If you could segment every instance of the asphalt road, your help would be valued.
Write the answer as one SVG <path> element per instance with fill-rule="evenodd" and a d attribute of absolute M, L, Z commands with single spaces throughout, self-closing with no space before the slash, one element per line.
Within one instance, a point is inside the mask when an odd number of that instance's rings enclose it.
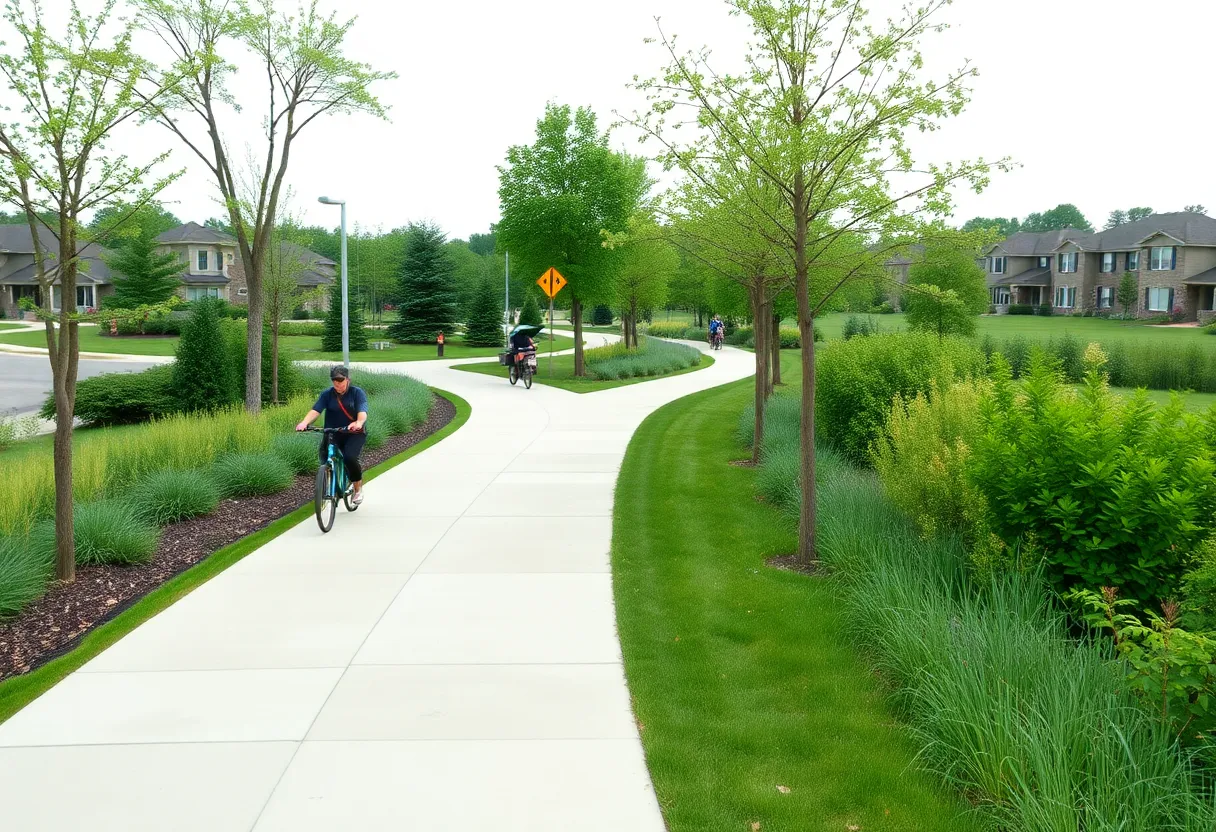
<path fill-rule="evenodd" d="M 0 414 L 22 414 L 35 411 L 40 407 L 52 388 L 52 377 L 48 358 L 44 355 L 26 355 L 0 352 Z M 136 372 L 152 367 L 154 363 L 95 359 L 81 359 L 79 363 L 79 375 L 81 379 L 108 373 L 121 372 Z"/>

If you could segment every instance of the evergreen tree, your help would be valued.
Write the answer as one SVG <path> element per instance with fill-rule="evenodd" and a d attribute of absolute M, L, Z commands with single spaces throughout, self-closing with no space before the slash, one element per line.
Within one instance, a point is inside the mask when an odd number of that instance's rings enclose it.
<path fill-rule="evenodd" d="M 1138 282 L 1135 275 L 1130 271 L 1123 274 L 1117 290 L 1116 299 L 1123 308 L 1124 317 L 1131 317 L 1131 310 L 1137 305 L 1139 294 Z"/>
<path fill-rule="evenodd" d="M 528 292 L 519 317 L 519 322 L 521 325 L 544 326 L 544 320 L 542 312 L 533 292 Z"/>
<path fill-rule="evenodd" d="M 176 361 L 173 366 L 172 387 L 174 394 L 184 411 L 212 410 L 241 401 L 242 386 L 234 380 L 225 335 L 222 326 L 218 302 L 212 298 L 194 302 L 192 314 L 182 327 L 182 333 L 176 352 Z"/>
<path fill-rule="evenodd" d="M 340 352 L 342 348 L 342 308 L 340 279 L 335 279 L 331 287 L 329 308 L 325 318 L 325 325 L 322 337 L 322 350 L 329 352 Z M 353 298 L 348 298 L 349 339 L 349 350 L 353 352 L 358 351 L 365 351 L 369 348 L 368 337 L 361 307 Z"/>
<path fill-rule="evenodd" d="M 156 253 L 158 226 L 152 222 L 140 222 L 135 233 L 123 240 L 122 246 L 104 258 L 113 274 L 114 294 L 105 302 L 108 306 L 131 309 L 144 305 L 153 305 L 167 302 L 181 286 L 180 276 L 187 264 L 175 253 Z"/>
<path fill-rule="evenodd" d="M 400 318 L 388 328 L 388 336 L 405 343 L 432 343 L 440 331 L 453 332 L 457 315 L 458 292 L 453 276 L 454 265 L 445 247 L 445 237 L 438 227 L 430 224 L 412 224 L 409 228 L 396 299 Z"/>
<path fill-rule="evenodd" d="M 502 327 L 502 312 L 498 304 L 499 299 L 495 284 L 487 277 L 481 280 L 474 298 L 471 311 L 466 326 L 465 341 L 469 346 L 480 347 L 494 347 L 502 345 L 504 341 L 504 335 Z"/>
<path fill-rule="evenodd" d="M 592 315 L 592 325 L 597 326 L 608 326 L 612 324 L 613 320 L 613 314 L 611 309 L 608 305 L 600 304 L 594 307 Z"/>

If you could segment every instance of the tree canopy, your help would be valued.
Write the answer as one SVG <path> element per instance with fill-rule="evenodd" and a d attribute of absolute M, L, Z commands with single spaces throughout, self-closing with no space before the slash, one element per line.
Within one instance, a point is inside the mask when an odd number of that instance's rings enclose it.
<path fill-rule="evenodd" d="M 1021 225 L 1020 230 L 1027 232 L 1042 232 L 1072 228 L 1092 233 L 1094 228 L 1075 205 L 1068 203 L 1064 203 L 1044 212 L 1037 212 L 1029 214 Z"/>
<path fill-rule="evenodd" d="M 997 217 L 992 218 L 982 217 L 976 217 L 969 220 L 961 227 L 961 231 L 968 232 L 987 230 L 994 230 L 1002 239 L 1024 230 L 1016 217 L 1009 218 Z"/>

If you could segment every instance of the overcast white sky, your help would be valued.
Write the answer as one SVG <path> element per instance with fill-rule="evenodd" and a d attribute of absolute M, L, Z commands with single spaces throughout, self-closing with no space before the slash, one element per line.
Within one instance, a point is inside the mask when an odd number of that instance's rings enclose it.
<path fill-rule="evenodd" d="M 350 42 L 350 54 L 401 76 L 376 90 L 392 110 L 389 124 L 363 116 L 318 122 L 303 133 L 289 170 L 295 208 L 310 222 L 337 225 L 337 210 L 315 204 L 320 193 L 348 199 L 351 225 L 394 227 L 416 219 L 433 219 L 455 238 L 486 230 L 498 218 L 496 167 L 510 144 L 530 142 L 546 101 L 591 105 L 607 125 L 614 109 L 628 111 L 645 105 L 626 85 L 635 74 L 652 75 L 664 62 L 660 47 L 642 43 L 655 32 L 655 15 L 689 47 L 708 43 L 725 64 L 742 46 L 740 25 L 717 0 L 618 0 L 611 4 L 549 0 L 451 0 L 445 4 L 415 0 L 344 0 L 328 5 L 359 17 Z M 960 194 L 957 221 L 974 216 L 1021 216 L 1072 201 L 1100 228 L 1111 209 L 1145 205 L 1162 212 L 1201 202 L 1216 211 L 1216 170 L 1211 163 L 1214 110 L 1212 40 L 1216 33 L 1216 3 L 1209 0 L 958 0 L 945 14 L 952 31 L 931 41 L 928 58 L 944 68 L 970 57 L 981 72 L 970 109 L 920 145 L 918 161 L 1010 156 L 1022 166 L 1010 174 L 998 174 L 983 195 Z M 199 221 L 219 213 L 209 175 L 165 130 L 147 126 L 123 139 L 133 159 L 163 148 L 173 148 L 173 164 L 189 172 L 164 195 L 178 216 Z M 258 78 L 249 72 L 236 85 L 251 114 L 265 97 Z M 614 136 L 618 145 L 640 153 L 635 137 L 622 130 Z M 229 135 L 233 147 L 255 139 L 250 121 L 248 137 Z"/>

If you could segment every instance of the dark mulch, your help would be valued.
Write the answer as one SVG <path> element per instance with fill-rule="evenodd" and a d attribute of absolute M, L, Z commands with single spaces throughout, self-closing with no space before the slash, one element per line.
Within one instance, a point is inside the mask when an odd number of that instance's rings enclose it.
<path fill-rule="evenodd" d="M 788 555 L 768 558 L 765 562 L 767 566 L 775 568 L 811 576 L 815 576 L 820 574 L 820 570 L 816 564 L 805 564 L 800 562 L 796 555 Z"/>
<path fill-rule="evenodd" d="M 169 525 L 163 529 L 157 551 L 149 562 L 132 566 L 79 566 L 74 584 L 52 584 L 45 595 L 14 618 L 0 621 L 0 680 L 23 674 L 70 650 L 81 636 L 118 614 L 163 583 L 229 545 L 311 502 L 315 476 L 299 476 L 289 490 L 268 496 L 238 500 L 224 500 L 213 514 Z M 446 426 L 455 416 L 455 406 L 447 400 L 437 397 L 426 422 L 409 434 L 389 438 L 383 446 L 363 453 L 365 470 L 396 456 Z"/>

